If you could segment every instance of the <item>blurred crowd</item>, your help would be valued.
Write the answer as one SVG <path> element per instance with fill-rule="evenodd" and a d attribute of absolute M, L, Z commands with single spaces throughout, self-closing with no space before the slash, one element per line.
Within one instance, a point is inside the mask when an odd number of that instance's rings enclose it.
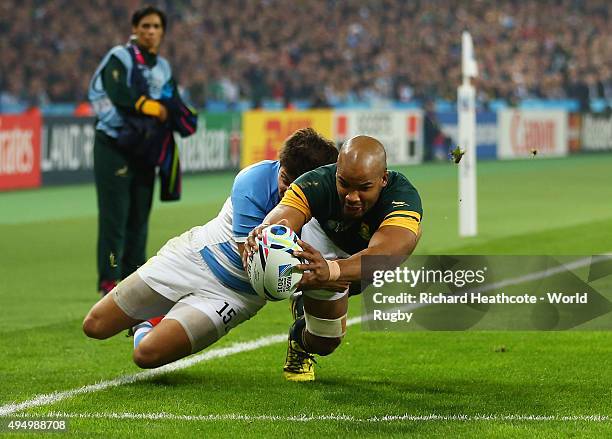
<path fill-rule="evenodd" d="M 168 11 L 169 25 L 161 53 L 171 61 L 185 97 L 199 108 L 212 100 L 233 104 L 247 99 L 256 107 L 269 98 L 286 105 L 301 100 L 320 107 L 358 102 L 407 102 L 426 99 L 454 100 L 460 79 L 461 33 L 465 28 L 472 33 L 479 67 L 478 88 L 481 103 L 500 98 L 510 103 L 525 99 L 576 99 L 583 105 L 596 98 L 612 99 L 612 35 L 610 0 L 499 0 L 495 1 L 429 0 L 170 0 L 151 2 Z M 92 0 L 85 2 L 73 0 L 1 0 L 0 5 L 0 102 L 24 102 L 37 105 L 53 102 L 77 102 L 86 100 L 88 81 L 104 53 L 113 45 L 125 43 L 130 35 L 130 15 L 142 2 L 130 0 Z"/>

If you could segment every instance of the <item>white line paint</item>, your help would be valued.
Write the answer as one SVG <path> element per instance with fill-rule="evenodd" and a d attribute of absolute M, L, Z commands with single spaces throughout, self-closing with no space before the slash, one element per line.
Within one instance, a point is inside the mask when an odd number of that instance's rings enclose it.
<path fill-rule="evenodd" d="M 566 263 L 561 263 L 558 266 L 516 277 L 503 280 L 471 290 L 466 293 L 481 293 L 503 288 L 512 285 L 518 285 L 524 283 L 542 279 L 561 273 L 574 270 L 591 264 L 592 263 L 598 263 L 603 261 L 612 259 L 612 256 L 608 255 L 597 255 L 599 256 L 587 257 Z"/>
<path fill-rule="evenodd" d="M 503 421 L 570 422 L 580 421 L 587 422 L 612 422 L 612 417 L 598 414 L 592 415 L 569 415 L 565 416 L 553 415 L 537 415 L 517 414 L 507 415 L 483 414 L 467 415 L 463 414 L 453 415 L 440 415 L 436 414 L 418 415 L 405 414 L 401 415 L 385 415 L 361 418 L 343 414 L 313 415 L 280 416 L 276 415 L 251 415 L 231 413 L 227 414 L 192 415 L 180 415 L 163 412 L 155 413 L 132 413 L 126 412 L 118 413 L 112 412 L 108 413 L 100 412 L 78 413 L 51 412 L 43 414 L 33 414 L 21 413 L 11 416 L 17 418 L 51 418 L 58 419 L 65 418 L 88 419 L 116 419 L 139 420 L 171 420 L 205 422 L 216 421 L 240 421 L 251 422 L 256 421 L 279 422 L 306 422 L 329 421 L 363 423 L 414 422 L 456 421 L 460 422 L 481 421 Z"/>
<path fill-rule="evenodd" d="M 39 395 L 29 400 L 19 403 L 11 403 L 6 405 L 0 406 L 0 416 L 5 416 L 16 412 L 34 407 L 52 404 L 78 395 L 95 392 L 123 385 L 145 380 L 167 373 L 187 368 L 198 363 L 228 356 L 257 349 L 288 340 L 286 334 L 275 335 L 263 337 L 249 342 L 236 343 L 224 348 L 211 349 L 200 354 L 180 360 L 176 362 L 158 368 L 97 383 L 66 391 L 55 392 L 48 394 Z"/>
<path fill-rule="evenodd" d="M 108 380 L 74 389 L 39 395 L 20 403 L 10 403 L 0 407 L 0 416 L 6 416 L 20 411 L 39 406 L 48 405 L 83 394 L 91 393 L 123 385 L 145 380 L 167 373 L 184 369 L 199 363 L 257 349 L 286 341 L 288 335 L 284 333 L 260 338 L 249 342 L 236 343 L 224 348 L 212 349 L 158 368 L 130 375 L 123 376 L 112 380 Z M 361 322 L 361 317 L 356 317 L 347 320 L 347 326 Z"/>
<path fill-rule="evenodd" d="M 278 334 L 259 338 L 250 342 L 236 343 L 224 348 L 212 349 L 204 352 L 155 369 L 130 375 L 126 375 L 112 380 L 108 380 L 74 389 L 39 395 L 20 403 L 10 403 L 0 407 L 0 417 L 5 416 L 31 408 L 51 404 L 83 394 L 91 393 L 123 385 L 145 380 L 167 373 L 184 369 L 201 362 L 207 361 L 257 349 L 286 341 L 287 334 Z M 506 280 L 487 286 L 485 291 L 505 285 L 509 282 L 519 283 L 544 278 L 559 273 L 563 269 L 549 269 L 512 279 Z M 589 256 L 565 265 L 564 269 L 575 269 L 589 264 L 592 260 Z M 368 315 L 363 318 L 359 316 L 347 320 L 347 327 L 359 323 L 363 320 L 370 320 L 372 316 Z M 610 258 L 610 255 L 592 258 L 597 261 Z M 420 307 L 417 305 L 405 307 L 415 308 Z"/>

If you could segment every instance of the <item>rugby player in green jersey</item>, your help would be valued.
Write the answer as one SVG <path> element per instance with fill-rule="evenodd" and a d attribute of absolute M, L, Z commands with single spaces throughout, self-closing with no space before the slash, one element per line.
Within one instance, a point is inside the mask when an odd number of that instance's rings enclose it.
<path fill-rule="evenodd" d="M 385 148 L 377 139 L 367 136 L 357 136 L 348 140 L 341 148 L 337 163 L 318 168 L 303 175 L 292 183 L 279 204 L 266 217 L 263 224 L 251 232 L 245 246 L 244 259 L 257 248 L 255 238 L 267 224 L 283 223 L 302 234 L 300 244 L 303 251 L 293 253 L 308 262 L 297 267 L 305 272 L 298 287 L 303 293 L 292 298 L 292 312 L 295 320 L 290 330 L 288 351 L 284 371 L 285 378 L 292 381 L 310 381 L 314 379 L 313 354 L 328 355 L 338 347 L 345 333 L 348 304 L 348 290 L 341 293 L 330 291 L 333 282 L 359 282 L 361 277 L 361 257 L 368 255 L 386 255 L 406 258 L 414 251 L 421 233 L 422 206 L 418 192 L 402 174 L 387 169 Z"/>

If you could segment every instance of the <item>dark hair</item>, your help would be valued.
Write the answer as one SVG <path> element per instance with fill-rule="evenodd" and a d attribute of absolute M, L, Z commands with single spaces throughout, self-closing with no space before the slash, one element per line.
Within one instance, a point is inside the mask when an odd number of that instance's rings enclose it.
<path fill-rule="evenodd" d="M 280 165 L 284 168 L 289 176 L 294 179 L 305 173 L 318 167 L 336 162 L 338 157 L 338 152 L 333 141 L 327 139 L 310 127 L 299 129 L 289 136 L 285 141 L 282 149 L 279 154 Z"/>
<path fill-rule="evenodd" d="M 166 14 L 158 8 L 153 6 L 147 6 L 137 10 L 133 13 L 131 22 L 132 26 L 136 27 L 144 17 L 155 14 L 159 16 L 161 22 L 162 28 L 164 31 L 166 30 L 167 20 Z"/>

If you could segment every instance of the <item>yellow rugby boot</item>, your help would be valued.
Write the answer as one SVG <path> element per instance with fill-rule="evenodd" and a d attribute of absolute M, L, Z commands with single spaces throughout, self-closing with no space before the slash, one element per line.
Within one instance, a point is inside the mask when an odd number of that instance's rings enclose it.
<path fill-rule="evenodd" d="M 304 314 L 303 301 L 301 293 L 296 293 L 290 299 L 290 307 L 292 316 L 295 321 L 289 333 L 287 353 L 283 373 L 284 377 L 289 381 L 293 381 L 297 382 L 304 381 L 315 381 L 314 365 L 316 362 L 314 356 L 303 350 L 297 341 L 292 339 L 292 332 L 302 331 L 305 324 L 303 318 Z"/>
<path fill-rule="evenodd" d="M 297 342 L 290 339 L 288 341 L 287 355 L 283 371 L 284 378 L 290 381 L 298 382 L 311 381 L 315 381 L 315 376 L 314 365 L 316 362 L 314 356 L 304 351 Z"/>

